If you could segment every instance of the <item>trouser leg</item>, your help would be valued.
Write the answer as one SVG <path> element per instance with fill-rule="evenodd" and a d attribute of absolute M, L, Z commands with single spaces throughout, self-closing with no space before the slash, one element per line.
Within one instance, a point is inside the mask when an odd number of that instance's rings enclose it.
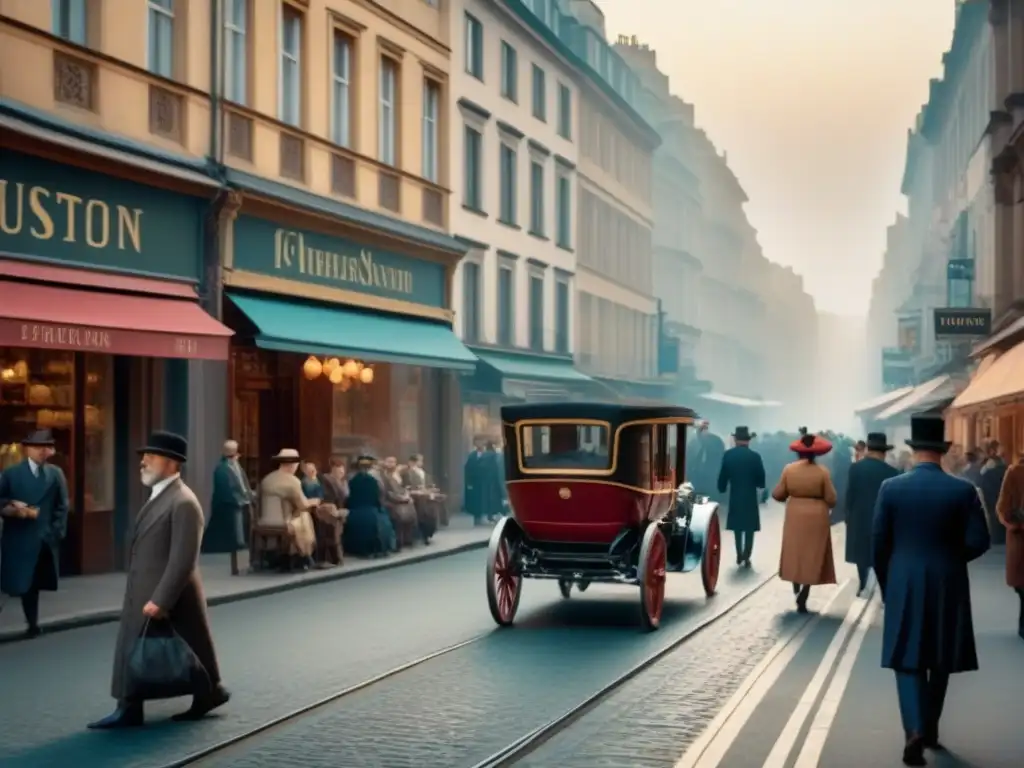
<path fill-rule="evenodd" d="M 22 607 L 26 622 L 31 630 L 38 627 L 39 615 L 39 591 L 34 587 L 21 597 Z"/>
<path fill-rule="evenodd" d="M 922 672 L 906 672 L 896 671 L 897 692 L 902 723 L 905 733 L 908 738 L 913 734 L 924 735 L 926 726 L 926 707 L 928 683 L 926 673 Z"/>
<path fill-rule="evenodd" d="M 743 558 L 744 544 L 743 537 L 744 535 L 742 531 L 734 531 L 735 548 L 736 552 L 737 562 L 741 562 Z"/>
<path fill-rule="evenodd" d="M 862 591 L 865 589 L 870 570 L 870 566 L 859 564 L 857 566 L 857 570 L 859 582 L 858 591 Z"/>
<path fill-rule="evenodd" d="M 949 674 L 932 671 L 928 675 L 928 680 L 925 701 L 925 732 L 937 737 L 938 733 L 938 725 L 942 714 L 949 681 Z"/>
<path fill-rule="evenodd" d="M 745 533 L 744 539 L 743 558 L 746 562 L 750 560 L 754 543 L 755 536 L 755 532 L 751 531 Z"/>

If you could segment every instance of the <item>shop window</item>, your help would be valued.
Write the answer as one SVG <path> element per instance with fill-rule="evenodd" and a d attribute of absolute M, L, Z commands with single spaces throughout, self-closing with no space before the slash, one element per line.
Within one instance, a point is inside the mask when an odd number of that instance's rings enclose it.
<path fill-rule="evenodd" d="M 97 511 L 110 511 L 114 509 L 114 444 L 113 411 L 114 390 L 113 379 L 114 357 L 107 355 L 89 355 L 85 357 L 84 417 L 84 509 L 86 513 Z"/>
<path fill-rule="evenodd" d="M 56 443 L 56 453 L 51 461 L 65 471 L 70 488 L 74 482 L 72 457 L 74 448 L 74 353 L 45 350 L 0 348 L 0 439 L 6 442 L 0 446 L 0 472 L 19 463 L 24 458 L 20 441 L 35 429 L 51 429 Z"/>

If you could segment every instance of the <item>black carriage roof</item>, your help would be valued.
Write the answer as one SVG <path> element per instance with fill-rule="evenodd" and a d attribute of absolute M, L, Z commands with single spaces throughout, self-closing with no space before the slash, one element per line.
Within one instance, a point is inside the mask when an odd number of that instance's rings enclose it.
<path fill-rule="evenodd" d="M 592 402 L 549 402 L 545 403 L 508 405 L 501 407 L 501 417 L 504 422 L 516 422 L 526 419 L 592 419 L 612 422 L 637 421 L 652 419 L 693 419 L 696 415 L 693 410 L 679 406 L 630 405 L 618 403 Z"/>

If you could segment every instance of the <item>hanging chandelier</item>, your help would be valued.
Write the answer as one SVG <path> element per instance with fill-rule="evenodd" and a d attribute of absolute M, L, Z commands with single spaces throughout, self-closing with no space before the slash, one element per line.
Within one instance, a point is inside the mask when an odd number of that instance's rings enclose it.
<path fill-rule="evenodd" d="M 312 355 L 307 358 L 302 367 L 302 371 L 305 378 L 311 381 L 323 376 L 327 378 L 332 384 L 339 385 L 344 391 L 357 384 L 370 385 L 374 379 L 374 369 L 355 359 L 348 359 L 343 362 L 338 358 L 326 358 L 322 361 Z"/>

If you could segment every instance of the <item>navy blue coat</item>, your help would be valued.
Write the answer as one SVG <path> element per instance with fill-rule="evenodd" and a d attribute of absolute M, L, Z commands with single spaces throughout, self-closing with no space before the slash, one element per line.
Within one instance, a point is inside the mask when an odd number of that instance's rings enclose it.
<path fill-rule="evenodd" d="M 846 562 L 870 568 L 872 559 L 872 522 L 876 502 L 881 485 L 886 480 L 900 474 L 898 470 L 882 460 L 869 456 L 852 465 L 849 470 L 845 501 L 846 545 Z"/>
<path fill-rule="evenodd" d="M 0 545 L 0 591 L 11 596 L 20 596 L 28 592 L 32 587 L 40 557 L 45 552 L 50 556 L 44 558 L 45 568 L 40 574 L 39 588 L 49 591 L 57 590 L 59 571 L 59 543 L 65 537 L 69 505 L 66 478 L 59 468 L 45 463 L 41 465 L 39 477 L 33 475 L 27 458 L 19 464 L 6 470 L 0 477 L 0 510 L 15 500 L 40 509 L 36 519 L 5 517 Z"/>
<path fill-rule="evenodd" d="M 977 489 L 969 482 L 947 474 L 938 464 L 922 463 L 903 475 L 883 481 L 875 506 L 872 537 L 874 567 L 885 603 L 882 657 L 882 667 L 906 671 L 929 670 L 953 673 L 977 670 L 978 664 L 972 618 L 968 564 L 990 549 L 990 535 Z"/>
<path fill-rule="evenodd" d="M 723 457 L 717 483 L 719 493 L 724 494 L 728 491 L 727 529 L 732 531 L 751 532 L 760 530 L 759 503 L 759 489 L 765 488 L 766 480 L 764 467 L 760 454 L 746 446 L 736 446 L 726 451 Z"/>

